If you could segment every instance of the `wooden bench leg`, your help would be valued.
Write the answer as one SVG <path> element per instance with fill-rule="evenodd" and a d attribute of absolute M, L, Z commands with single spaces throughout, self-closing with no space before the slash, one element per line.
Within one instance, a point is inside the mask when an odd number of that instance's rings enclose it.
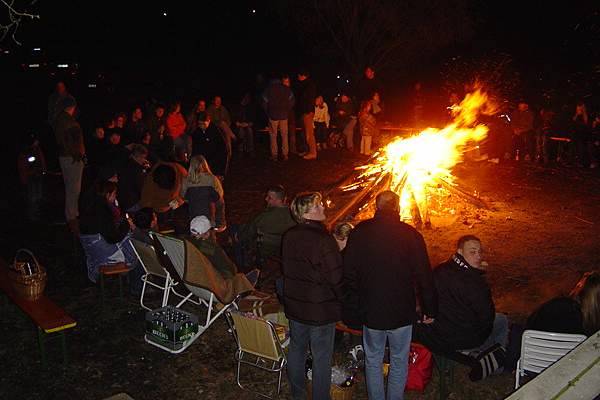
<path fill-rule="evenodd" d="M 52 334 L 48 334 L 44 332 L 41 328 L 37 327 L 38 337 L 38 344 L 40 351 L 42 368 L 47 368 L 46 341 L 49 340 L 56 339 L 56 335 Z M 67 365 L 68 361 L 68 355 L 66 339 L 66 334 L 64 330 L 57 333 L 60 338 L 61 344 L 61 348 L 63 361 L 63 365 Z M 48 338 L 49 335 L 53 335 L 52 337 Z"/>
<path fill-rule="evenodd" d="M 434 357 L 438 369 L 439 377 L 439 399 L 444 400 L 448 397 L 449 391 L 453 386 L 454 380 L 454 374 L 455 362 L 442 356 L 436 355 Z"/>
<path fill-rule="evenodd" d="M 61 338 L 61 345 L 63 356 L 63 361 L 64 365 L 67 365 L 68 361 L 68 356 L 66 340 L 66 335 L 64 331 L 62 331 L 60 332 Z"/>
<path fill-rule="evenodd" d="M 105 296 L 104 290 L 105 290 L 104 274 L 100 274 L 100 281 L 101 303 L 101 307 L 104 308 Z"/>
<path fill-rule="evenodd" d="M 42 368 L 46 369 L 47 363 L 45 348 L 45 334 L 41 328 L 37 327 L 38 337 L 38 343 L 40 351 Z"/>

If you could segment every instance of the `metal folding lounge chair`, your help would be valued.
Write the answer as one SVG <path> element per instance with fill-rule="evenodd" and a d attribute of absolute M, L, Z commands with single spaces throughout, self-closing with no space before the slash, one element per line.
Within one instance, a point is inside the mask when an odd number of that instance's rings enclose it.
<path fill-rule="evenodd" d="M 245 313 L 237 311 L 231 311 L 226 313 L 227 320 L 237 344 L 237 349 L 235 355 L 235 359 L 237 363 L 236 381 L 239 387 L 264 397 L 271 398 L 277 397 L 280 394 L 282 373 L 287 361 L 284 350 L 284 344 L 290 343 L 285 338 L 285 330 L 278 331 L 274 324 L 262 318 L 257 317 L 250 313 Z M 248 389 L 243 386 L 240 381 L 241 369 L 241 364 L 246 364 L 266 371 L 278 373 L 276 397 L 272 397 L 264 393 Z"/>
<path fill-rule="evenodd" d="M 194 341 L 220 316 L 231 307 L 237 308 L 236 301 L 238 297 L 228 304 L 224 304 L 219 301 L 213 292 L 201 287 L 191 285 L 183 281 L 186 257 L 185 252 L 185 244 L 183 240 L 176 238 L 156 233 L 152 233 L 163 248 L 165 256 L 167 255 L 179 277 L 190 293 L 181 300 L 175 307 L 179 308 L 187 302 L 206 307 L 207 311 L 206 318 L 203 325 L 199 326 L 198 332 L 194 337 L 190 338 L 183 348 L 175 352 L 165 347 L 152 343 L 150 343 L 173 353 L 179 353 L 185 350 Z"/>
<path fill-rule="evenodd" d="M 161 307 L 167 306 L 171 291 L 180 297 L 185 297 L 176 292 L 175 288 L 178 284 L 168 271 L 160 262 L 157 256 L 154 246 L 135 239 L 130 239 L 133 250 L 146 273 L 142 277 L 143 285 L 140 300 L 140 305 L 145 309 L 150 311 L 154 309 L 144 304 L 144 298 L 146 294 L 147 284 L 163 291 Z"/>
<path fill-rule="evenodd" d="M 530 371 L 536 373 L 540 373 L 571 351 L 587 338 L 585 335 L 557 333 L 533 330 L 526 330 L 523 334 L 521 348 L 521 356 L 517 363 L 517 367 L 515 373 L 515 389 L 519 388 L 520 384 L 520 378 L 524 376 L 526 371 Z"/>

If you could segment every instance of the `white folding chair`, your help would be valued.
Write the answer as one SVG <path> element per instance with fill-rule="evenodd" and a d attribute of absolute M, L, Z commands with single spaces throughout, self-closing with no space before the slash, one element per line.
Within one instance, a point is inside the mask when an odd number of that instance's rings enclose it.
<path fill-rule="evenodd" d="M 540 373 L 564 356 L 586 339 L 586 335 L 574 334 L 568 334 L 549 332 L 534 330 L 527 330 L 522 334 L 521 355 L 517 363 L 517 368 L 515 372 L 515 390 L 520 386 L 520 379 L 524 376 L 526 371 L 530 371 L 536 373 Z"/>
<path fill-rule="evenodd" d="M 130 239 L 132 248 L 143 268 L 145 273 L 142 277 L 143 285 L 140 299 L 140 303 L 143 308 L 150 311 L 154 309 L 144 304 L 144 298 L 146 294 L 147 284 L 163 291 L 161 307 L 168 305 L 169 294 L 172 292 L 183 298 L 183 296 L 175 291 L 175 288 L 178 284 L 160 262 L 156 253 L 154 246 L 135 239 Z"/>
<path fill-rule="evenodd" d="M 201 287 L 191 285 L 184 282 L 184 286 L 191 292 L 181 300 L 176 306 L 178 308 L 188 301 L 194 304 L 207 307 L 207 315 L 203 326 L 200 326 L 198 336 L 205 330 L 220 316 L 230 307 L 238 308 L 235 300 L 228 304 L 224 304 L 219 301 L 213 292 Z M 185 268 L 185 244 L 183 240 L 176 238 L 155 233 L 153 233 L 160 243 L 180 278 L 183 279 Z"/>

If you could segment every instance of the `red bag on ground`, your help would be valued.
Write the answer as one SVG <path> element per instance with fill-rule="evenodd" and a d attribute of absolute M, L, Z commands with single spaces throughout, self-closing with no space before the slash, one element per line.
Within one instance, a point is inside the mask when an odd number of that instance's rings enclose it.
<path fill-rule="evenodd" d="M 409 357 L 408 374 L 406 386 L 405 390 L 413 390 L 422 392 L 430 381 L 432 376 L 433 366 L 433 362 L 432 353 L 423 345 L 416 343 L 411 343 L 410 346 Z"/>

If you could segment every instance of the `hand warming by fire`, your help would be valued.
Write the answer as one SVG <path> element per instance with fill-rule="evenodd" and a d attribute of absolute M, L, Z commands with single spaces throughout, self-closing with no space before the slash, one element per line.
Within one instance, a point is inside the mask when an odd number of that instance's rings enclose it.
<path fill-rule="evenodd" d="M 435 128 L 428 128 L 414 136 L 406 138 L 397 138 L 375 153 L 369 164 L 359 167 L 363 172 L 351 183 L 340 187 L 344 192 L 367 187 L 376 188 L 375 192 L 390 189 L 400 196 L 401 215 L 403 220 L 409 221 L 418 226 L 430 224 L 430 206 L 434 203 L 432 197 L 443 196 L 453 189 L 454 181 L 452 171 L 453 167 L 462 161 L 466 152 L 477 148 L 478 144 L 487 137 L 488 129 L 485 125 L 478 123 L 479 114 L 493 115 L 497 109 L 485 91 L 479 86 L 471 93 L 467 94 L 460 104 L 452 108 L 453 122 L 441 129 Z M 366 208 L 366 203 L 360 210 Z"/>

